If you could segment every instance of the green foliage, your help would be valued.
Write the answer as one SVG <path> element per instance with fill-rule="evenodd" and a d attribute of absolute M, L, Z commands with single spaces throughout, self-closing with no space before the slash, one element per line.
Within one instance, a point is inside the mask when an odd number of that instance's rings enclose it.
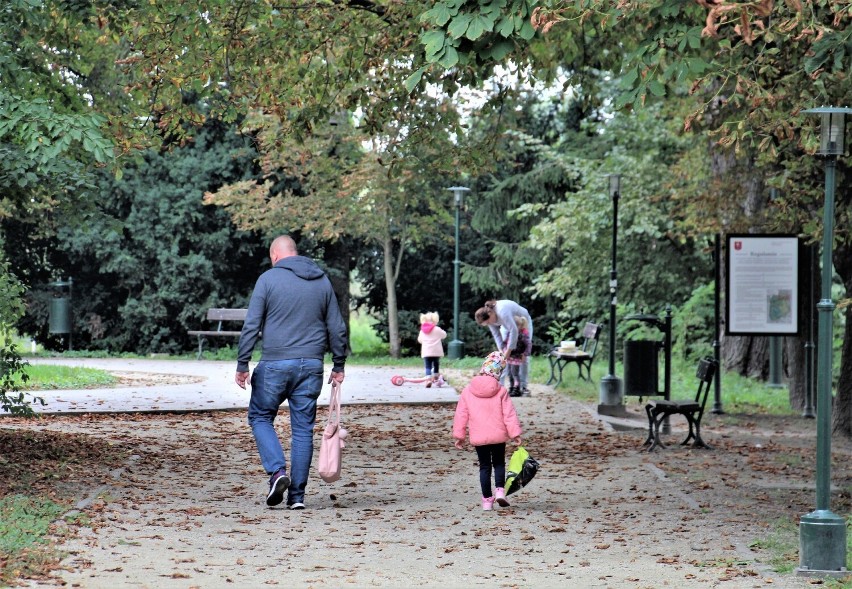
<path fill-rule="evenodd" d="M 568 321 L 553 320 L 548 326 L 546 330 L 549 343 L 554 346 L 558 346 L 563 341 L 570 337 L 572 329 Z"/>
<path fill-rule="evenodd" d="M 5 338 L 0 338 L 0 408 L 13 415 L 31 418 L 34 414 L 30 405 L 32 401 L 44 404 L 44 400 L 39 397 L 33 397 L 31 401 L 27 399 L 25 393 L 20 390 L 20 385 L 27 382 L 28 376 L 25 372 L 26 363 L 22 359 L 14 343 Z"/>
<path fill-rule="evenodd" d="M 372 327 L 374 320 L 367 316 L 357 313 L 350 316 L 350 331 L 349 335 L 352 354 L 361 357 L 388 356 L 388 347 L 386 343 L 381 340 L 376 332 Z"/>
<path fill-rule="evenodd" d="M 26 364 L 18 351 L 12 326 L 24 314 L 24 306 L 21 299 L 24 292 L 24 287 L 10 269 L 9 263 L 4 260 L 0 250 L 0 407 L 11 414 L 29 417 L 33 415 L 29 402 L 20 390 L 20 384 L 25 383 L 28 377 L 25 371 Z M 35 398 L 34 400 L 43 403 L 43 399 Z"/>
<path fill-rule="evenodd" d="M 529 19 L 537 2 L 533 0 L 512 0 L 500 2 L 484 2 L 460 0 L 440 0 L 420 15 L 419 21 L 431 26 L 421 34 L 420 40 L 425 49 L 425 60 L 427 64 L 437 64 L 446 69 L 477 64 L 492 64 L 504 59 L 517 48 L 517 44 L 531 40 L 536 33 Z M 405 82 L 406 91 L 412 92 L 418 85 L 428 66 L 424 66 L 414 72 Z"/>
<path fill-rule="evenodd" d="M 9 0 L 0 13 L 0 27 L 4 37 L 15 41 L 0 44 L 0 77 L 4 82 L 0 97 L 0 216 L 37 217 L 42 232 L 49 231 L 53 219 L 49 212 L 60 207 L 64 216 L 74 215 L 83 207 L 91 184 L 89 176 L 92 166 L 111 163 L 114 159 L 112 138 L 105 133 L 108 109 L 122 102 L 124 93 L 115 91 L 116 85 L 98 64 L 113 63 L 115 45 L 94 41 L 100 34 L 88 10 L 78 10 L 71 3 L 60 1 L 35 2 L 28 0 Z"/>
<path fill-rule="evenodd" d="M 51 546 L 50 533 L 53 522 L 66 510 L 64 506 L 45 498 L 33 498 L 22 495 L 12 495 L 0 498 L 0 553 L 3 557 L 0 561 L 0 583 L 10 584 L 20 579 L 43 574 L 46 561 L 54 561 L 58 559 Z"/>
<path fill-rule="evenodd" d="M 55 276 L 74 277 L 74 291 L 72 300 L 74 340 L 77 347 L 144 353 L 177 352 L 191 347 L 193 342 L 186 330 L 205 328 L 207 307 L 246 307 L 253 282 L 267 260 L 267 244 L 261 234 L 237 230 L 224 209 L 203 204 L 203 193 L 230 181 L 250 177 L 255 153 L 249 138 L 239 135 L 234 128 L 211 120 L 189 145 L 169 152 L 147 152 L 137 162 L 127 166 L 121 179 L 102 176 L 100 183 L 101 196 L 97 214 L 90 215 L 83 226 L 72 222 L 61 227 L 57 239 L 44 241 L 39 248 L 9 249 L 21 266 L 32 269 L 31 282 L 42 285 Z M 46 314 L 49 292 L 35 291 L 28 316 L 17 325 L 20 332 L 36 335 L 40 341 L 48 341 Z M 7 219 L 6 233 L 27 233 L 27 228 Z"/>
<path fill-rule="evenodd" d="M 674 312 L 672 329 L 673 345 L 673 354 L 678 355 L 681 360 L 697 360 L 712 353 L 712 345 L 715 333 L 715 310 L 714 299 L 715 287 L 714 282 L 698 286 L 693 292 L 689 299 Z"/>
<path fill-rule="evenodd" d="M 586 133 L 566 133 L 561 147 L 562 157 L 572 162 L 578 174 L 577 188 L 545 209 L 539 222 L 532 228 L 527 246 L 533 249 L 546 269 L 533 279 L 529 290 L 534 296 L 547 297 L 560 302 L 556 316 L 577 325 L 590 321 L 603 322 L 609 303 L 609 270 L 612 265 L 613 204 L 604 176 L 611 173 L 622 173 L 619 201 L 617 245 L 618 301 L 635 309 L 662 309 L 667 303 L 676 308 L 686 300 L 702 276 L 712 277 L 709 257 L 703 256 L 694 243 L 679 235 L 665 178 L 660 172 L 680 157 L 687 144 L 666 129 L 657 109 L 649 109 L 628 117 L 617 114 L 607 121 L 588 121 Z"/>

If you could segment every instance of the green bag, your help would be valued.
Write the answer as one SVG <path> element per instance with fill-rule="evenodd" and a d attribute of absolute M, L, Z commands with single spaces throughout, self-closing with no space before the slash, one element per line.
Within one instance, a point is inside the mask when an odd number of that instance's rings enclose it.
<path fill-rule="evenodd" d="M 507 469 L 507 475 L 505 483 L 506 495 L 510 495 L 524 487 L 533 479 L 539 468 L 539 463 L 529 455 L 528 451 L 520 445 L 514 452 L 511 457 Z"/>

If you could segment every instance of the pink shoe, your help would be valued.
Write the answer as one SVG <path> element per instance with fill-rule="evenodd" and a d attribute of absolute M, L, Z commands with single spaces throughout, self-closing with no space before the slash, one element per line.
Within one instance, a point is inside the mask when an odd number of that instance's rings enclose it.
<path fill-rule="evenodd" d="M 493 509 L 493 505 L 495 500 L 494 497 L 483 497 L 482 500 L 482 509 L 486 511 L 489 511 Z"/>
<path fill-rule="evenodd" d="M 498 505 L 502 507 L 507 507 L 511 504 L 506 500 L 505 491 L 503 487 L 498 487 L 495 491 L 495 500 Z"/>

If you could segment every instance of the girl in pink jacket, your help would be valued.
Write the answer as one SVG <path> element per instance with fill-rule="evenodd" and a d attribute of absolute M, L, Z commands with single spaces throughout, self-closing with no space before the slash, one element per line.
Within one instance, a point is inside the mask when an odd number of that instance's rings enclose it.
<path fill-rule="evenodd" d="M 476 449 L 479 461 L 479 470 L 483 510 L 491 510 L 495 501 L 502 507 L 509 506 L 505 493 L 505 456 L 506 442 L 512 440 L 515 445 L 520 445 L 522 431 L 515 409 L 506 389 L 500 384 L 499 379 L 506 366 L 506 361 L 502 353 L 495 351 L 488 355 L 478 374 L 462 392 L 455 413 L 453 431 L 456 447 L 461 449 L 467 432 L 471 443 Z M 492 496 L 491 481 L 492 467 L 494 472 L 495 494 Z"/>

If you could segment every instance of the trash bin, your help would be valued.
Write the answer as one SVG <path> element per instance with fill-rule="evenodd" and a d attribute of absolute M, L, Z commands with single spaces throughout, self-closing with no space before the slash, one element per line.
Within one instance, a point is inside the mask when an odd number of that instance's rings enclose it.
<path fill-rule="evenodd" d="M 663 340 L 643 340 L 625 341 L 624 360 L 625 382 L 625 395 L 642 396 L 663 396 L 666 400 L 670 400 L 671 380 L 671 351 L 672 345 L 671 326 L 672 318 L 670 305 L 667 305 L 664 317 L 643 313 L 627 316 L 624 320 L 641 322 L 662 332 Z M 659 387 L 659 376 L 658 353 L 661 348 L 664 353 L 664 385 L 661 391 Z"/>
<path fill-rule="evenodd" d="M 653 340 L 624 341 L 624 395 L 647 397 L 659 395 L 659 378 L 658 353 L 660 342 Z"/>
<path fill-rule="evenodd" d="M 66 297 L 55 297 L 50 300 L 49 315 L 49 333 L 54 334 L 66 334 L 71 332 L 70 303 L 70 299 Z"/>
<path fill-rule="evenodd" d="M 69 277 L 67 281 L 60 281 L 48 283 L 48 286 L 54 289 L 53 296 L 50 301 L 49 307 L 48 326 L 48 332 L 51 334 L 68 335 L 68 342 L 69 350 L 73 350 L 72 336 L 72 326 L 73 328 L 71 301 L 72 297 L 73 279 Z M 64 341 L 64 337 L 60 337 L 60 341 Z"/>

